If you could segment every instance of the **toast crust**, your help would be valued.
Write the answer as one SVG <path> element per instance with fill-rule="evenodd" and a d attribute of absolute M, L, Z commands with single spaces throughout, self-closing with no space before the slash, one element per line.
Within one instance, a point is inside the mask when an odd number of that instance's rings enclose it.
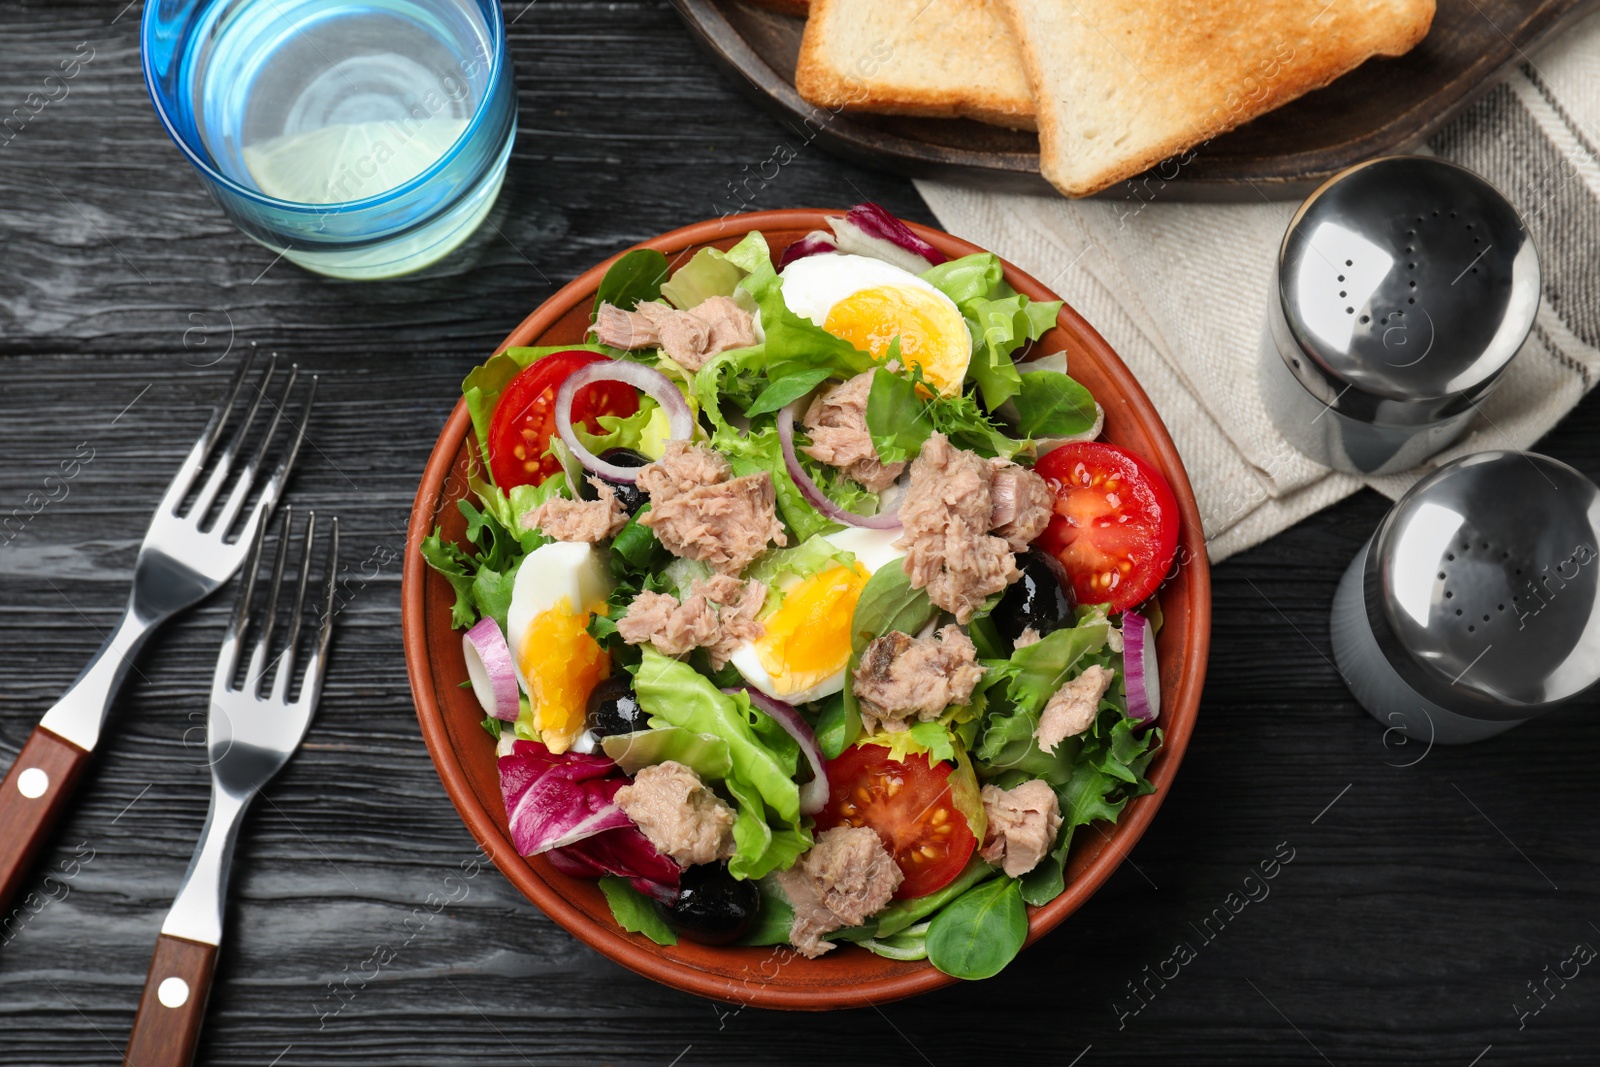
<path fill-rule="evenodd" d="M 1022 130 L 1035 130 L 1034 104 L 1019 76 L 1021 59 L 993 0 L 812 0 L 795 73 L 796 90 L 808 103 L 836 112 L 858 112 L 940 118 L 967 118 Z M 953 61 L 958 76 L 938 80 L 906 74 L 897 77 L 893 64 Z M 856 21 L 863 4 L 876 5 L 876 16 L 896 23 L 893 30 L 877 33 Z M 979 48 L 968 49 L 963 30 L 976 27 L 988 35 Z M 934 21 L 933 4 L 947 9 L 952 22 Z M 849 40 L 853 56 L 842 61 L 837 38 Z M 913 26 L 925 13 L 930 19 L 920 28 Z"/>
<path fill-rule="evenodd" d="M 1155 11 L 1134 0 L 1001 0 L 1021 49 L 1023 66 L 1036 103 L 1043 175 L 1068 197 L 1085 197 L 1172 159 L 1179 168 L 1193 158 L 1189 151 L 1225 132 L 1327 84 L 1376 55 L 1394 56 L 1407 52 L 1427 35 L 1435 9 L 1434 0 L 1171 0 L 1164 0 Z M 1135 89 L 1140 98 L 1127 104 L 1135 123 L 1099 160 L 1085 161 L 1101 126 L 1113 127 L 1118 119 L 1111 106 L 1097 114 L 1097 103 L 1075 85 L 1062 53 L 1075 50 L 1082 54 L 1100 51 L 1099 63 Z M 1101 96 L 1110 106 L 1114 89 Z"/>

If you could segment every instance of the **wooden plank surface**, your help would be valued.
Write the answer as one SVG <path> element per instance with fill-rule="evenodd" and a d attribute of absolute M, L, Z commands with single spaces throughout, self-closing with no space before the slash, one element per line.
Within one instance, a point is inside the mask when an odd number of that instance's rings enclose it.
<path fill-rule="evenodd" d="M 398 639 L 398 551 L 416 480 L 464 372 L 554 287 L 630 241 L 738 206 L 731 191 L 795 134 L 745 102 L 706 60 L 667 4 L 539 2 L 509 7 L 522 125 L 495 223 L 425 279 L 358 286 L 309 277 L 242 238 L 219 214 L 154 120 L 138 74 L 135 4 L 11 4 L 0 12 L 0 114 L 21 103 L 84 42 L 93 52 L 66 94 L 0 146 L 0 521 L 0 684 L 0 760 L 10 761 L 42 711 L 69 685 L 119 611 L 147 515 L 225 379 L 227 346 L 282 352 L 323 375 L 323 393 L 292 500 L 340 514 L 351 577 L 322 708 L 305 747 L 248 817 L 200 1062 L 231 1065 L 816 1063 L 1291 1064 L 1590 1064 L 1600 1049 L 1600 973 L 1550 979 L 1581 942 L 1600 948 L 1600 799 L 1592 766 L 1600 735 L 1593 702 L 1466 750 L 1400 748 L 1354 706 L 1327 659 L 1326 610 L 1339 574 L 1385 507 L 1367 493 L 1216 569 L 1214 654 L 1200 724 L 1171 798 L 1126 864 L 1093 902 L 994 981 L 824 1018 L 725 1008 L 652 985 L 581 948 L 485 866 L 444 795 L 418 737 Z M 227 605 L 219 599 L 181 617 L 145 650 L 80 794 L 18 913 L 0 920 L 0 1065 L 119 1063 L 160 923 L 204 819 L 207 786 L 198 729 Z M 743 185 L 749 206 L 844 205 L 868 196 L 913 219 L 933 221 L 908 184 L 804 149 L 771 180 Z M 1600 407 L 1591 399 L 1542 447 L 1594 476 L 1600 473 Z M 1228 913 L 1260 862 L 1293 852 L 1256 901 Z M 89 454 L 64 490 L 44 479 Z M 1180 939 L 1196 954 L 1172 975 Z"/>

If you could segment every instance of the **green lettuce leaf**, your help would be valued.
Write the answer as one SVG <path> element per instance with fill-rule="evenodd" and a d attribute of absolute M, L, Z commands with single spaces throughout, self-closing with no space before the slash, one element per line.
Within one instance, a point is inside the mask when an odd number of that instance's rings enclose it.
<path fill-rule="evenodd" d="M 782 281 L 772 270 L 770 264 L 754 272 L 741 283 L 754 297 L 760 309 L 761 324 L 766 337 L 765 344 L 766 373 L 770 380 L 775 381 L 800 371 L 822 369 L 844 380 L 875 365 L 872 356 L 854 347 L 851 343 L 833 335 L 788 308 L 782 297 Z"/>
<path fill-rule="evenodd" d="M 773 828 L 766 814 L 766 808 L 759 793 L 735 775 L 724 780 L 724 784 L 737 803 L 737 812 L 733 832 L 736 850 L 728 862 L 728 870 L 733 877 L 743 879 L 760 879 L 773 871 L 790 867 L 813 844 L 812 833 L 796 825 Z"/>
<path fill-rule="evenodd" d="M 716 735 L 695 733 L 678 727 L 669 726 L 623 734 L 611 735 L 602 739 L 602 750 L 629 775 L 636 775 L 640 769 L 672 760 L 690 768 L 704 780 L 723 779 L 733 772 L 728 743 Z"/>
<path fill-rule="evenodd" d="M 1054 786 L 1064 820 L 1054 849 L 1021 879 L 1024 900 L 1037 906 L 1051 901 L 1064 890 L 1064 866 L 1075 829 L 1099 819 L 1115 823 L 1129 799 L 1152 792 L 1154 787 L 1145 776 L 1145 770 L 1161 744 L 1160 730 L 1146 730 L 1118 709 L 1103 702 L 1100 714 L 1080 745 L 1066 780 Z"/>
<path fill-rule="evenodd" d="M 784 768 L 784 760 L 759 739 L 752 725 L 752 715 L 735 699 L 718 691 L 709 680 L 685 663 L 666 657 L 647 645 L 642 647 L 641 661 L 633 682 L 641 708 L 650 716 L 692 732 L 709 734 L 723 738 L 728 744 L 734 777 L 750 784 L 785 824 L 799 825 L 799 788 Z"/>
<path fill-rule="evenodd" d="M 779 585 L 786 580 L 805 578 L 836 566 L 853 566 L 855 558 L 853 554 L 837 548 L 823 535 L 814 535 L 794 547 L 769 550 L 756 560 L 743 574 L 744 578 L 758 580 L 768 587 L 767 598 L 762 610 L 762 618 L 778 607 L 785 596 Z"/>
<path fill-rule="evenodd" d="M 920 276 L 948 295 L 964 315 L 973 343 L 973 357 L 967 374 L 977 383 L 987 410 L 994 411 L 1021 390 L 1022 382 L 1012 357 L 1018 348 L 1039 337 L 1053 325 L 1062 305 L 1060 301 L 1035 302 L 1017 292 L 1004 281 L 1000 259 L 992 253 L 977 253 L 933 267 Z"/>
<path fill-rule="evenodd" d="M 687 263 L 672 274 L 670 279 L 659 287 L 659 295 L 678 309 L 691 309 L 714 296 L 731 296 L 748 272 L 730 259 L 727 254 L 718 249 L 706 247 L 699 250 Z"/>

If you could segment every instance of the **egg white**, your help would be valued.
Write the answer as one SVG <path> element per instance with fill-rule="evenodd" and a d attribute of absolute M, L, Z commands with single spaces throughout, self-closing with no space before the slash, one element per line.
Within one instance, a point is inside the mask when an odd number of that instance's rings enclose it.
<path fill-rule="evenodd" d="M 602 554 L 589 544 L 572 542 L 553 542 L 536 548 L 525 557 L 517 572 L 507 619 L 507 638 L 523 692 L 531 691 L 522 664 L 523 639 L 535 619 L 560 605 L 564 599 L 575 615 L 604 601 L 610 592 L 611 584 Z"/>
<path fill-rule="evenodd" d="M 848 668 L 844 667 L 821 681 L 803 690 L 786 693 L 779 690 L 776 681 L 762 664 L 756 641 L 747 641 L 735 650 L 728 660 L 750 685 L 772 698 L 793 704 L 798 704 L 827 697 L 842 690 Z M 893 546 L 903 531 L 848 527 L 842 531 L 824 535 L 825 539 L 836 548 L 853 554 L 856 560 L 871 574 L 886 565 L 897 564 L 904 554 L 903 550 Z M 803 579 L 791 577 L 778 583 L 780 589 L 786 592 L 798 585 Z"/>
<path fill-rule="evenodd" d="M 931 296 L 936 303 L 948 309 L 951 319 L 951 336 L 965 335 L 964 321 L 958 308 L 950 298 L 925 280 L 885 261 L 853 254 L 827 253 L 800 259 L 788 265 L 780 274 L 784 302 L 789 309 L 820 327 L 838 302 L 862 290 L 891 286 L 914 289 Z"/>

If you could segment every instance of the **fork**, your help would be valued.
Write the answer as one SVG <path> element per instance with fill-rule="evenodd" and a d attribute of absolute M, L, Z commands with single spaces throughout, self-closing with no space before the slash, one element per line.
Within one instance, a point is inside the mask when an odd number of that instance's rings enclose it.
<path fill-rule="evenodd" d="M 158 625 L 212 593 L 233 576 L 278 500 L 300 448 L 316 390 L 314 374 L 283 454 L 252 508 L 245 508 L 296 385 L 298 368 L 291 365 L 287 381 L 275 401 L 266 398 L 277 369 L 276 356 L 268 364 L 240 425 L 223 449 L 203 483 L 199 477 L 227 429 L 234 404 L 246 384 L 254 359 L 243 358 L 226 394 L 169 485 L 152 518 L 135 563 L 132 588 L 123 617 L 73 684 L 36 726 L 0 786 L 0 914 L 7 908 L 71 795 L 97 743 L 112 701 L 142 645 Z M 268 427 L 241 469 L 237 463 L 264 400 L 273 408 Z M 236 539 L 227 536 L 242 514 L 246 517 Z M 183 502 L 199 484 L 193 504 L 180 514 Z M 206 522 L 215 505 L 215 519 Z"/>
<path fill-rule="evenodd" d="M 210 807 L 200 841 L 160 933 L 124 1061 L 125 1067 L 183 1067 L 191 1063 L 203 1020 L 221 934 L 227 884 L 242 814 L 262 787 L 283 767 L 305 736 L 319 698 L 332 628 L 338 545 L 338 518 L 331 522 L 320 630 L 312 647 L 296 700 L 289 700 L 316 532 L 316 512 L 309 515 L 304 536 L 296 596 L 287 639 L 275 664 L 268 660 L 277 614 L 276 609 L 292 532 L 291 510 L 284 508 L 270 588 L 256 627 L 259 632 L 240 686 L 235 687 L 243 641 L 248 630 L 265 527 L 258 529 L 242 574 L 237 606 L 223 641 L 213 681 L 207 728 L 207 749 L 212 779 Z M 273 672 L 270 689 L 265 681 L 268 670 Z"/>

